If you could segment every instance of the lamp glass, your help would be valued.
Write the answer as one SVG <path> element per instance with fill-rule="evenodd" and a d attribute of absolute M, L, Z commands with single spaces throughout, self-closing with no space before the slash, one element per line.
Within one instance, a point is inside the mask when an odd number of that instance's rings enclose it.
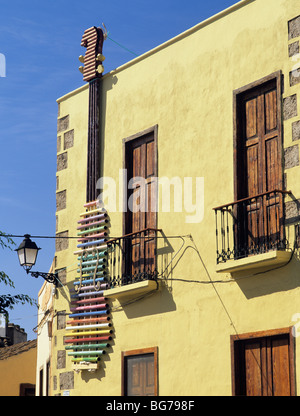
<path fill-rule="evenodd" d="M 27 267 L 31 267 L 35 264 L 37 256 L 38 250 L 34 248 L 27 248 L 24 250 L 25 254 L 25 259 L 23 266 Z"/>
<path fill-rule="evenodd" d="M 39 249 L 36 245 L 35 243 L 30 240 L 29 235 L 25 235 L 25 238 L 16 251 L 17 251 L 20 264 L 28 272 L 35 263 L 36 262 L 37 254 Z"/>
<path fill-rule="evenodd" d="M 21 267 L 22 266 L 25 264 L 25 251 L 24 249 L 20 249 L 18 252 L 18 256 Z"/>

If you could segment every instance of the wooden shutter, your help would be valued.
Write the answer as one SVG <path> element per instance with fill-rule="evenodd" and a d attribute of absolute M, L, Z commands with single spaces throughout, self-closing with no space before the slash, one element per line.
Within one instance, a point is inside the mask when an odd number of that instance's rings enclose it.
<path fill-rule="evenodd" d="M 130 232 L 137 232 L 146 228 L 150 227 L 154 228 L 156 225 L 156 212 L 151 209 L 152 204 L 151 195 L 156 195 L 156 192 L 152 192 L 154 187 L 156 186 L 156 173 L 157 169 L 156 164 L 156 148 L 153 134 L 147 134 L 138 139 L 134 140 L 128 144 L 126 151 L 128 177 L 128 181 L 132 180 L 133 186 L 136 186 L 132 191 L 132 200 L 137 202 L 137 206 L 132 208 L 141 208 L 136 211 L 131 213 L 131 220 L 126 225 L 126 234 Z M 145 178 L 146 189 L 140 189 L 140 182 L 138 178 Z M 134 198 L 135 193 L 140 196 Z"/>
<path fill-rule="evenodd" d="M 127 369 L 127 396 L 141 396 L 154 395 L 154 358 L 153 354 L 145 354 L 147 355 L 142 355 L 130 357 L 127 357 L 126 361 Z"/>
<path fill-rule="evenodd" d="M 256 396 L 287 396 L 294 395 L 295 391 L 294 384 L 294 361 L 293 342 L 291 333 L 279 333 L 276 335 L 258 336 L 255 334 L 243 336 L 233 336 L 233 394 L 237 395 Z"/>
<path fill-rule="evenodd" d="M 283 201 L 282 194 L 266 194 L 270 191 L 283 189 L 281 121 L 281 73 L 275 73 L 266 78 L 234 92 L 234 107 L 235 121 L 234 148 L 235 176 L 234 180 L 235 186 L 235 200 L 237 201 L 245 198 L 249 198 L 243 207 L 238 214 L 241 227 L 245 235 L 239 237 L 239 244 L 248 247 L 260 247 L 263 240 L 274 244 L 283 239 Z M 265 195 L 257 198 L 250 198 L 261 194 Z"/>
<path fill-rule="evenodd" d="M 149 348 L 130 351 L 126 352 L 122 352 L 122 394 L 126 396 L 154 396 L 158 394 L 158 378 L 157 355 L 157 347 Z"/>
<path fill-rule="evenodd" d="M 126 140 L 125 147 L 125 165 L 127 172 L 128 182 L 131 181 L 133 189 L 128 191 L 128 199 L 135 201 L 134 205 L 130 207 L 124 217 L 124 234 L 137 233 L 148 228 L 156 228 L 157 224 L 156 208 L 157 198 L 157 153 L 156 130 L 152 129 Z M 132 258 L 132 275 L 149 271 L 153 271 L 155 267 L 155 253 L 156 243 L 153 232 L 144 232 L 131 240 Z M 141 182 L 139 178 L 145 179 L 145 187 L 141 187 Z"/>

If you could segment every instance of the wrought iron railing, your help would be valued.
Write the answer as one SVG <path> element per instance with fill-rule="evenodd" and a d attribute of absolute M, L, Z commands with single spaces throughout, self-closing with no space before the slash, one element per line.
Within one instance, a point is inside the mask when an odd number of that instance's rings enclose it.
<path fill-rule="evenodd" d="M 161 230 L 151 228 L 147 228 L 138 232 L 131 233 L 118 238 L 114 238 L 108 241 L 107 240 L 108 263 L 108 274 L 107 278 L 110 288 L 113 288 L 138 282 L 145 280 L 156 280 L 158 274 L 156 260 L 156 255 L 157 235 Z"/>
<path fill-rule="evenodd" d="M 287 241 L 285 237 L 284 216 L 284 196 L 291 193 L 287 191 L 277 190 L 273 190 L 227 204 L 214 208 L 216 224 L 216 241 L 217 263 L 226 262 L 227 260 L 240 258 L 255 254 L 264 253 L 275 248 L 283 250 L 287 248 Z"/>

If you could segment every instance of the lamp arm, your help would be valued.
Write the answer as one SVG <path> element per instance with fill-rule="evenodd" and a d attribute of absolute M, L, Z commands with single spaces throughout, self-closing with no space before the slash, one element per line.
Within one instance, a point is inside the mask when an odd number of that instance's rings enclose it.
<path fill-rule="evenodd" d="M 57 273 L 50 273 L 34 271 L 30 271 L 29 273 L 34 277 L 36 278 L 40 277 L 44 278 L 47 282 L 52 283 L 56 286 L 58 285 L 58 277 Z"/>

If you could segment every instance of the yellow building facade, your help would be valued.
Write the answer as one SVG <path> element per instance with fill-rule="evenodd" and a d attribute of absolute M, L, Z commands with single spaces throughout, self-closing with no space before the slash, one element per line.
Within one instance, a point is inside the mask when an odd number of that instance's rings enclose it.
<path fill-rule="evenodd" d="M 36 368 L 37 348 L 37 344 L 36 340 L 32 340 L 18 343 L 10 346 L 1 348 L 0 351 L 0 368 L 1 374 L 0 389 L 0 396 L 35 396 Z"/>
<path fill-rule="evenodd" d="M 88 147 L 90 85 L 86 84 L 58 99 L 57 184 L 57 233 L 55 265 L 61 283 L 56 290 L 53 309 L 51 373 L 50 394 L 113 396 L 137 394 L 168 396 L 201 395 L 264 394 L 275 395 L 296 394 L 299 381 L 299 349 L 297 326 L 300 314 L 299 293 L 298 236 L 300 186 L 299 148 L 300 130 L 299 98 L 300 92 L 300 6 L 298 0 L 244 0 L 141 56 L 99 78 L 99 177 L 107 178 L 97 186 L 104 199 L 101 207 L 86 205 Z M 107 214 L 105 226 L 101 231 L 107 259 L 102 297 L 107 309 L 109 338 L 99 361 L 87 363 L 80 359 L 81 341 L 70 343 L 70 333 L 78 340 L 78 333 L 90 330 L 70 322 L 73 314 L 84 313 L 76 291 L 83 283 L 80 256 L 80 221 L 98 209 Z M 122 202 L 130 200 L 140 207 L 145 197 L 135 177 L 143 177 L 148 202 L 154 201 L 153 215 L 124 211 Z M 129 278 L 126 282 L 117 280 L 126 268 Z M 148 261 L 140 274 L 141 258 Z"/>

